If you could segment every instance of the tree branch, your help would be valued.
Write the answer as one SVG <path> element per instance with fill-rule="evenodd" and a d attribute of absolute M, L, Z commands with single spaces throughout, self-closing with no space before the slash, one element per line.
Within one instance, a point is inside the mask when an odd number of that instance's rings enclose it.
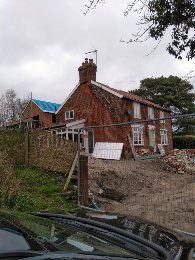
<path fill-rule="evenodd" d="M 153 48 L 151 52 L 143 56 L 146 57 L 150 55 L 157 49 L 163 38 L 161 38 L 158 42 L 156 46 Z"/>
<path fill-rule="evenodd" d="M 105 0 L 89 0 L 89 3 L 85 5 L 86 9 L 86 11 L 82 14 L 87 15 L 87 13 L 91 10 L 96 8 L 98 4 L 103 3 L 101 2 L 105 2 Z"/>

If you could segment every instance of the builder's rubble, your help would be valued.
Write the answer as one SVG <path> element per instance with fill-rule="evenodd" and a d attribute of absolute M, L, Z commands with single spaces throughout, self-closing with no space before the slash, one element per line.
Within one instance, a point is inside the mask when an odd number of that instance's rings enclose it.
<path fill-rule="evenodd" d="M 167 170 L 180 174 L 195 174 L 195 150 L 183 150 L 175 149 L 167 155 L 163 157 L 164 166 Z"/>
<path fill-rule="evenodd" d="M 155 154 L 153 153 L 155 152 L 148 149 L 143 148 L 143 149 L 136 150 L 136 156 L 139 157 L 144 156 L 151 155 Z"/>

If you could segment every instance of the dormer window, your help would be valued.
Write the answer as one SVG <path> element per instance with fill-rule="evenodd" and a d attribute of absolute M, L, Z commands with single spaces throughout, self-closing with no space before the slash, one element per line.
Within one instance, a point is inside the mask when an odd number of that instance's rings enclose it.
<path fill-rule="evenodd" d="M 148 107 L 148 118 L 150 119 L 154 119 L 154 108 L 152 107 Z"/>
<path fill-rule="evenodd" d="M 75 119 L 74 118 L 74 110 L 69 110 L 71 111 L 66 111 L 65 114 L 65 120 Z"/>
<path fill-rule="evenodd" d="M 165 117 L 164 112 L 165 111 L 160 111 L 160 118 L 164 118 Z M 163 119 L 159 122 L 164 123 L 165 123 L 165 119 Z"/>
<path fill-rule="evenodd" d="M 134 118 L 142 119 L 141 118 L 140 104 L 141 103 L 135 102 L 134 102 Z"/>

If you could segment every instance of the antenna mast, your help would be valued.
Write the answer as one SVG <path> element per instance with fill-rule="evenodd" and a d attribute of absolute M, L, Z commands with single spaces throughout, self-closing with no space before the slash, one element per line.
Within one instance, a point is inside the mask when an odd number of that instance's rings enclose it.
<path fill-rule="evenodd" d="M 92 51 L 86 52 L 85 54 L 95 53 L 96 63 L 95 61 L 97 67 L 97 54 L 98 50 L 94 50 Z"/>

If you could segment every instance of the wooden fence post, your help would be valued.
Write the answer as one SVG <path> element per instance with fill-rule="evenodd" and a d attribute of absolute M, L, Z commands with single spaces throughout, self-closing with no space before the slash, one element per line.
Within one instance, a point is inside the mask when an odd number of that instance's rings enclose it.
<path fill-rule="evenodd" d="M 29 131 L 26 131 L 25 138 L 25 166 L 28 167 L 29 165 Z"/>
<path fill-rule="evenodd" d="M 80 197 L 80 204 L 83 206 L 88 206 L 89 199 L 88 190 L 88 157 L 83 155 L 81 155 L 79 159 L 80 159 L 80 170 L 79 168 L 80 176 L 80 183 L 77 184 L 81 187 L 79 187 L 80 194 L 78 194 Z"/>

